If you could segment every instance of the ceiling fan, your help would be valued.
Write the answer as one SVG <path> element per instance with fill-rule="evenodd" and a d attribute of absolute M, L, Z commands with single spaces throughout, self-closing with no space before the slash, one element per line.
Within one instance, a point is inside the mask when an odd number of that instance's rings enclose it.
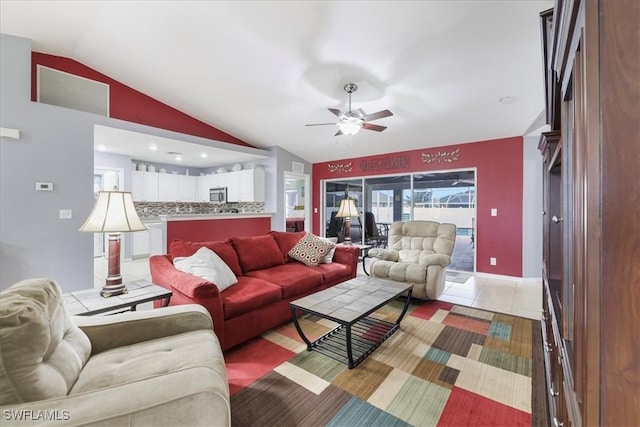
<path fill-rule="evenodd" d="M 338 109 L 332 108 L 327 108 L 330 112 L 336 115 L 340 120 L 336 123 L 328 123 L 308 124 L 304 126 L 312 126 L 335 125 L 339 128 L 335 136 L 344 135 L 354 135 L 361 129 L 365 129 L 380 132 L 385 130 L 386 126 L 377 125 L 368 122 L 370 121 L 386 117 L 393 116 L 392 112 L 388 110 L 384 110 L 369 114 L 367 114 L 361 109 L 351 110 L 351 96 L 353 92 L 357 91 L 358 86 L 354 83 L 348 83 L 343 87 L 349 96 L 349 111 L 345 113 Z"/>

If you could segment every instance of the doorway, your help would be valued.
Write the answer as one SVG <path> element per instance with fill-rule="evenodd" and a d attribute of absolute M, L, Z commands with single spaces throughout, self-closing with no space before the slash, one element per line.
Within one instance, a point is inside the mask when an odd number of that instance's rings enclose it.
<path fill-rule="evenodd" d="M 309 174 L 300 174 L 289 172 L 284 172 L 284 194 L 285 230 L 294 232 L 301 231 L 311 232 L 311 207 L 310 180 Z"/>
<path fill-rule="evenodd" d="M 99 191 L 120 191 L 124 186 L 124 170 L 121 168 L 94 166 L 94 180 L 93 185 L 94 199 L 97 199 Z M 94 233 L 94 257 L 103 257 L 107 253 L 106 242 L 103 233 Z M 124 249 L 124 244 L 120 247 Z M 124 236 L 121 237 L 124 241 Z"/>

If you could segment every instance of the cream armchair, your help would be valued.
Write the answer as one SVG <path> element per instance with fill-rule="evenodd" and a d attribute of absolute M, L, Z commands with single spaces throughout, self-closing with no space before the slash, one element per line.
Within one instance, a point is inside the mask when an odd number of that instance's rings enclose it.
<path fill-rule="evenodd" d="M 73 317 L 66 312 L 59 286 L 51 279 L 33 279 L 19 282 L 0 294 L 0 413 L 3 425 L 29 425 L 172 426 L 185 425 L 230 426 L 229 390 L 223 356 L 218 340 L 212 330 L 211 316 L 199 305 L 185 305 L 99 317 Z"/>
<path fill-rule="evenodd" d="M 437 299 L 444 290 L 446 267 L 450 264 L 456 236 L 456 226 L 452 224 L 429 221 L 394 222 L 389 229 L 387 249 L 377 248 L 370 249 L 368 253 L 369 261 L 369 274 L 376 277 L 384 278 L 413 284 L 413 297 L 421 299 Z"/>

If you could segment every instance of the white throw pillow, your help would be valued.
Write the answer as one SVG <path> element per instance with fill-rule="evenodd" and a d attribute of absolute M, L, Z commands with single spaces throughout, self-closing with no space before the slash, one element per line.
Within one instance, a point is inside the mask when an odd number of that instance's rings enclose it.
<path fill-rule="evenodd" d="M 335 246 L 332 247 L 332 248 L 323 259 L 320 263 L 332 263 L 335 252 Z M 325 240 L 330 242 L 334 244 L 334 245 L 338 243 L 338 239 L 337 237 L 323 238 L 321 237 L 322 240 Z"/>
<path fill-rule="evenodd" d="M 174 259 L 174 266 L 179 270 L 192 275 L 203 278 L 215 284 L 221 292 L 237 282 L 237 277 L 223 260 L 214 252 L 208 248 L 203 246 L 195 253 L 189 257 L 179 257 Z"/>

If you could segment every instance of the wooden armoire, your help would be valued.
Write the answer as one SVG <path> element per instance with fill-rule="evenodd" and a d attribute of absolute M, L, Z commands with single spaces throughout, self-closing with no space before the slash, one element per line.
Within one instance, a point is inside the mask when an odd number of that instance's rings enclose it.
<path fill-rule="evenodd" d="M 541 13 L 546 97 L 546 113 L 550 131 L 542 134 L 539 146 L 543 161 L 543 316 L 542 327 L 550 424 L 558 426 L 640 426 L 640 0 L 556 0 L 555 8 Z"/>

